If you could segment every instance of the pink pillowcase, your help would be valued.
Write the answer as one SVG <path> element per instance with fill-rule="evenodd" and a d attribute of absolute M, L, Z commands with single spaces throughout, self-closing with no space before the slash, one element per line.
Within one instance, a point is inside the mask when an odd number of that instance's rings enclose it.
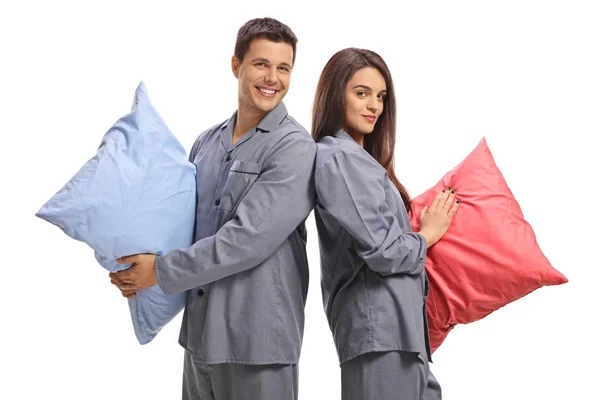
<path fill-rule="evenodd" d="M 412 201 L 411 225 L 415 231 L 419 231 L 419 213 L 425 205 L 430 205 L 435 196 L 445 188 L 450 187 L 456 190 L 461 203 L 450 227 L 442 239 L 427 251 L 426 269 L 430 282 L 427 309 L 432 352 L 438 348 L 455 324 L 467 324 L 481 319 L 498 309 L 544 286 L 563 284 L 568 282 L 567 278 L 552 266 L 538 245 L 533 229 L 525 219 L 519 206 L 496 164 L 484 137 L 478 145 L 462 162 L 449 172 L 434 186 Z"/>

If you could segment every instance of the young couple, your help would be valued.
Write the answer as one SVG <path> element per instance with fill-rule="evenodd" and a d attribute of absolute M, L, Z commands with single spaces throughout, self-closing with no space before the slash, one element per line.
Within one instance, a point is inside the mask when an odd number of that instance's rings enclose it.
<path fill-rule="evenodd" d="M 335 53 L 323 69 L 316 91 L 312 116 L 312 137 L 287 111 L 282 101 L 288 91 L 296 55 L 297 38 L 289 27 L 272 18 L 251 19 L 239 29 L 231 66 L 238 83 L 238 108 L 229 119 L 203 132 L 192 146 L 189 159 L 197 166 L 198 192 L 194 245 L 159 256 L 142 254 L 125 257 L 119 261 L 134 266 L 110 277 L 125 297 L 135 296 L 135 292 L 157 284 L 167 293 L 189 291 L 179 341 L 184 348 L 183 399 L 248 400 L 289 400 L 298 398 L 298 366 L 304 327 L 304 309 L 309 283 L 305 221 L 313 209 L 319 236 L 323 303 L 341 364 L 342 400 L 441 399 L 441 389 L 429 369 L 430 356 L 425 305 L 428 283 L 424 268 L 426 251 L 446 233 L 459 204 L 451 187 L 440 194 L 420 215 L 420 232 L 413 232 L 409 222 L 410 198 L 394 172 L 396 102 L 391 74 L 382 58 L 370 50 L 350 48 Z"/>

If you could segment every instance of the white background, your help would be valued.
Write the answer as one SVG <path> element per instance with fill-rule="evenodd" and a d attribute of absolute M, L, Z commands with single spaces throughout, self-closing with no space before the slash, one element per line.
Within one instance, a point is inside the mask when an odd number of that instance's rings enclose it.
<path fill-rule="evenodd" d="M 291 114 L 309 129 L 313 93 L 321 70 L 333 52 L 349 46 L 372 48 L 383 56 L 393 73 L 398 99 L 397 175 L 415 197 L 465 157 L 483 136 L 552 264 L 571 280 L 566 285 L 543 288 L 476 323 L 457 327 L 434 355 L 433 369 L 443 387 L 444 400 L 553 399 L 598 398 L 599 353 L 597 322 L 599 301 L 593 292 L 600 277 L 597 253 L 599 220 L 598 211 L 600 107 L 600 11 L 595 1 L 435 1 L 386 4 L 382 1 L 298 3 L 254 1 L 166 2 L 136 1 L 3 1 L 0 10 L 1 223 L 3 265 L 0 326 L 1 399 L 180 399 L 183 351 L 177 343 L 181 314 L 150 344 L 141 347 L 134 338 L 127 304 L 95 261 L 91 250 L 33 214 L 94 154 L 104 133 L 120 117 L 129 112 L 137 84 L 144 79 L 151 99 L 188 151 L 199 132 L 227 118 L 235 111 L 237 83 L 229 68 L 237 29 L 250 18 L 270 15 L 289 25 L 299 37 L 297 61 L 285 102 Z M 312 215 L 308 221 L 311 274 L 304 342 L 300 364 L 300 399 L 340 399 L 339 367 L 321 303 L 317 238 Z"/>

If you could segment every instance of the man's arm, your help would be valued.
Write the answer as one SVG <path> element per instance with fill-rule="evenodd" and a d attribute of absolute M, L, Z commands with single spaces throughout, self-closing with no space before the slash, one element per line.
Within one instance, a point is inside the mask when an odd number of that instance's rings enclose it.
<path fill-rule="evenodd" d="M 268 258 L 309 215 L 315 205 L 315 197 L 313 175 L 316 146 L 311 137 L 305 134 L 292 133 L 283 138 L 275 147 L 268 159 L 264 162 L 262 171 L 240 203 L 235 213 L 235 217 L 222 226 L 215 235 L 200 240 L 187 249 L 175 250 L 165 255 L 157 257 L 155 265 L 159 285 L 164 292 L 169 294 L 191 289 L 255 267 Z"/>

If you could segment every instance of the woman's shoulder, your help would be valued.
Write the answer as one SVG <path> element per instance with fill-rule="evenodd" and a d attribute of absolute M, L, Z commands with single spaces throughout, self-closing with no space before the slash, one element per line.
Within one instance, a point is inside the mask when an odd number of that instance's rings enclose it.
<path fill-rule="evenodd" d="M 349 158 L 361 158 L 370 157 L 368 153 L 363 149 L 351 138 L 346 134 L 341 132 L 336 134 L 325 136 L 317 142 L 317 164 L 322 164 L 327 162 L 336 156 L 345 156 Z"/>

